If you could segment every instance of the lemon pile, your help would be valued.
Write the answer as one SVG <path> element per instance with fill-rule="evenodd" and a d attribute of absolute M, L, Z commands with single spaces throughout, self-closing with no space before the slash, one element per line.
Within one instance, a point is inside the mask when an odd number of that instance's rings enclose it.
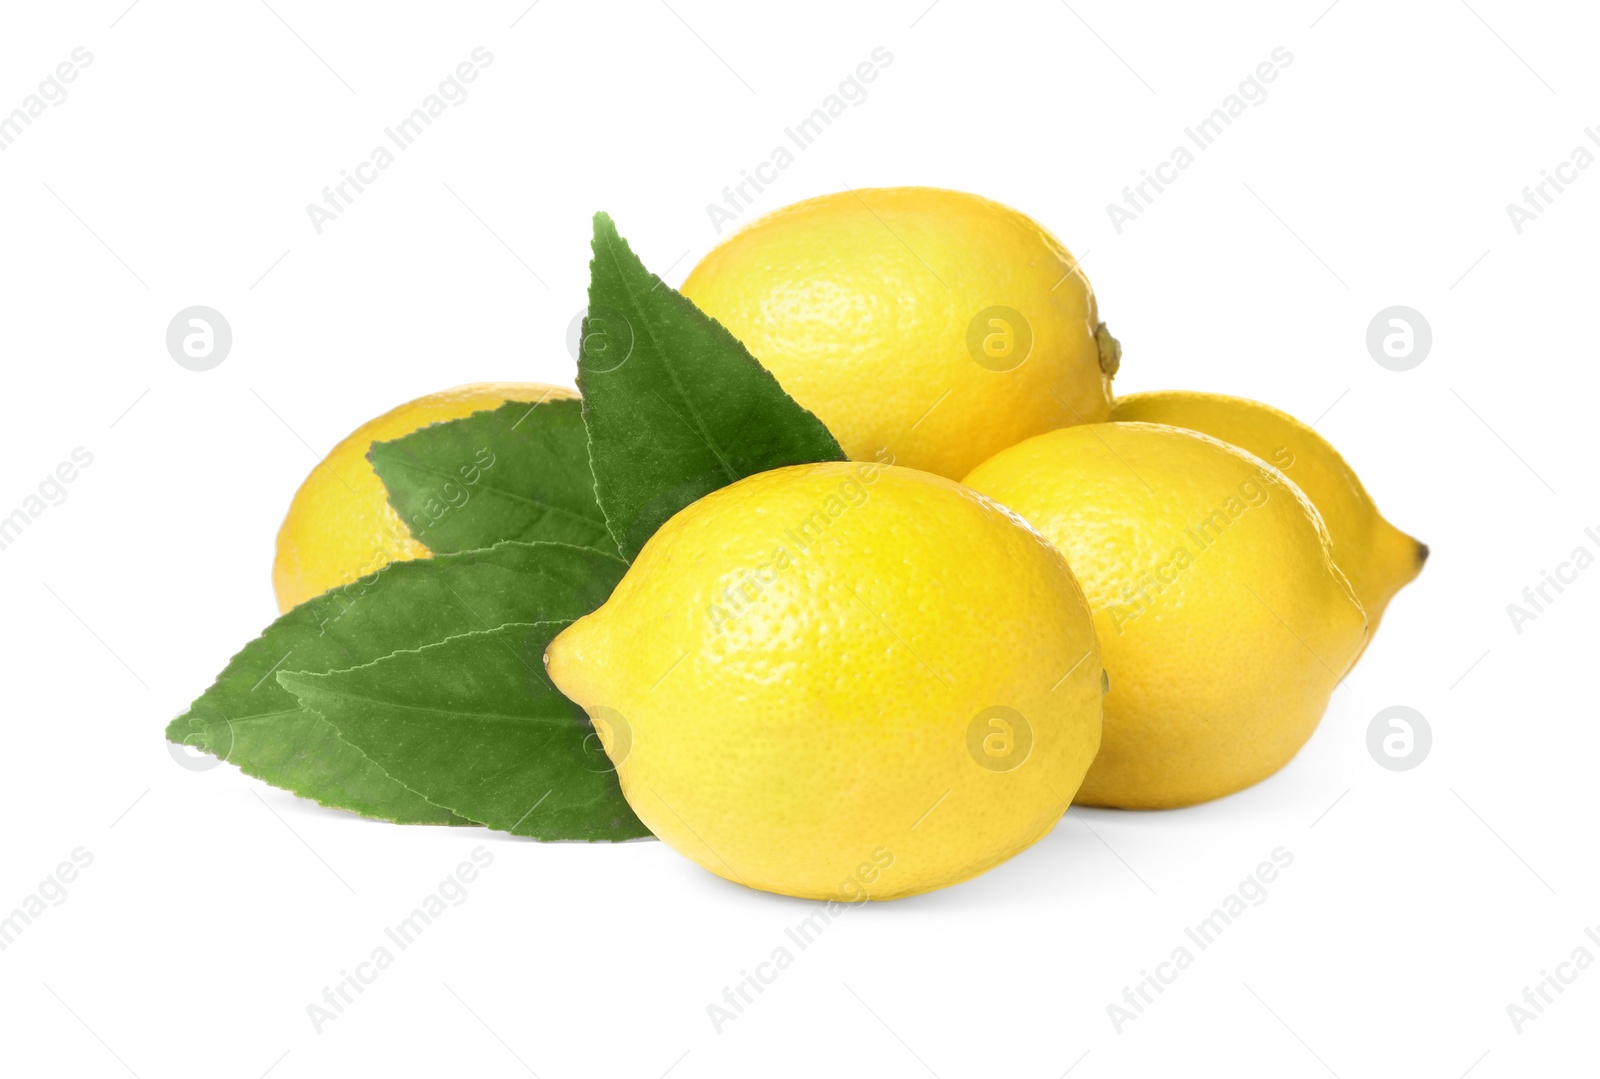
<path fill-rule="evenodd" d="M 1071 803 L 1135 809 L 1176 808 L 1232 794 L 1276 772 L 1303 746 L 1395 593 L 1419 573 L 1428 549 L 1388 523 L 1340 454 L 1311 428 L 1261 403 L 1202 392 L 1111 393 L 1121 357 L 1080 266 L 1063 245 L 1024 214 L 972 194 L 916 187 L 852 191 L 801 202 L 751 224 L 710 252 L 688 276 L 682 292 L 739 338 L 793 398 L 825 421 L 852 461 L 789 467 L 744 478 L 682 509 L 648 541 L 607 603 L 554 638 L 544 658 L 552 681 L 591 715 L 631 807 L 661 840 L 714 873 L 757 889 L 823 899 L 896 898 L 950 885 L 985 871 L 1046 835 Z M 411 403 L 355 432 L 305 484 L 281 532 L 275 579 L 283 607 L 390 560 L 426 556 L 389 508 L 363 457 L 371 440 L 549 389 L 492 385 Z"/>

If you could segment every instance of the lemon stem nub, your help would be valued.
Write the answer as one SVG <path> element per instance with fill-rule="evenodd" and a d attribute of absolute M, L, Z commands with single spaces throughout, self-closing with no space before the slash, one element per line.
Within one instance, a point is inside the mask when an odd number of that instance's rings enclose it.
<path fill-rule="evenodd" d="M 1100 368 L 1107 377 L 1114 377 L 1119 369 L 1122 349 L 1119 342 L 1109 331 L 1106 324 L 1102 322 L 1098 326 L 1095 334 L 1098 347 Z"/>

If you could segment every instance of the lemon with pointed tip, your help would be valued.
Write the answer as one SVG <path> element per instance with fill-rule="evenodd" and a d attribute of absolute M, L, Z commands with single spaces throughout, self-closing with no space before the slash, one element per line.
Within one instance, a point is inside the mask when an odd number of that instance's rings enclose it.
<path fill-rule="evenodd" d="M 760 218 L 724 240 L 690 272 L 680 291 L 728 328 L 803 406 L 817 413 L 853 460 L 877 460 L 885 450 L 896 463 L 957 479 L 988 456 L 1023 439 L 1057 427 L 1106 420 L 1121 350 L 1101 323 L 1093 290 L 1071 253 L 1041 225 L 1016 210 L 977 195 L 925 186 L 850 190 L 800 202 Z"/>
<path fill-rule="evenodd" d="M 280 612 L 285 612 L 312 597 L 372 573 L 394 561 L 430 557 L 430 550 L 416 539 L 388 501 L 387 491 L 366 456 L 373 442 L 395 439 L 432 424 L 457 419 L 513 401 L 533 402 L 577 397 L 575 390 L 534 383 L 499 382 L 464 385 L 415 399 L 367 422 L 343 439 L 310 473 L 295 494 L 277 537 L 272 579 Z"/>
<path fill-rule="evenodd" d="M 1169 426 L 1130 422 L 1080 426 L 1044 434 L 1001 452 L 966 476 L 966 484 L 1018 512 L 1063 551 L 1091 602 L 1109 680 L 1102 747 L 1077 796 L 1086 805 L 1162 809 L 1206 801 L 1248 787 L 1280 769 L 1313 734 L 1336 684 L 1366 640 L 1366 616 L 1331 557 L 1323 523 L 1297 487 L 1276 470 L 1244 451 L 1208 436 Z"/>
<path fill-rule="evenodd" d="M 1099 744 L 1102 669 L 1090 611 L 1066 563 L 1048 543 L 1005 509 L 949 480 L 901 467 L 833 462 L 788 467 L 747 477 L 680 510 L 649 540 L 607 603 L 555 637 L 545 656 L 552 682 L 592 715 L 630 806 L 658 838 L 714 873 L 758 889 L 815 899 L 890 899 L 955 884 L 1006 860 L 1048 833 L 1062 816 Z"/>
<path fill-rule="evenodd" d="M 1349 580 L 1369 618 L 1369 639 L 1394 595 L 1418 576 L 1429 554 L 1429 547 L 1393 526 L 1381 514 L 1357 475 L 1333 446 L 1315 430 L 1283 412 L 1261 402 L 1219 394 L 1187 391 L 1160 391 L 1121 396 L 1113 403 L 1112 420 L 1167 424 L 1201 432 L 1244 449 L 1281 470 L 1303 491 L 1320 513 L 1329 533 L 1334 560 Z"/>

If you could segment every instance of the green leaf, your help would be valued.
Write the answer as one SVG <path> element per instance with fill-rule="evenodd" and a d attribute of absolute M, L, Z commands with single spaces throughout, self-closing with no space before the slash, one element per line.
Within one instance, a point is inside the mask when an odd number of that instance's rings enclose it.
<path fill-rule="evenodd" d="M 705 495 L 749 475 L 793 464 L 846 459 L 841 447 L 818 418 L 795 402 L 731 333 L 645 269 L 604 213 L 595 215 L 590 289 L 580 348 L 579 379 L 598 499 L 622 555 L 631 561 L 654 532 L 676 512 Z"/>
<path fill-rule="evenodd" d="M 239 766 L 247 774 L 329 806 L 404 823 L 464 823 L 460 817 L 406 788 L 338 735 L 335 728 L 307 709 L 272 676 L 281 671 L 318 673 L 365 664 L 401 649 L 414 649 L 458 635 L 503 625 L 578 618 L 603 602 L 627 568 L 619 558 L 589 549 L 549 543 L 504 543 L 488 549 L 391 564 L 374 575 L 312 599 L 280 617 L 232 659 L 213 685 L 166 728 L 169 741 L 196 747 Z"/>
<path fill-rule="evenodd" d="M 436 554 L 484 548 L 504 540 L 561 542 L 616 553 L 594 491 L 580 400 L 561 399 L 510 403 L 457 420 L 433 424 L 395 440 L 374 443 L 367 456 L 388 490 L 389 500 L 414 537 Z"/>
<path fill-rule="evenodd" d="M 617 841 L 650 835 L 625 802 L 611 765 L 584 711 L 559 693 L 547 679 L 542 664 L 546 645 L 569 622 L 545 622 L 535 625 L 509 625 L 459 636 L 412 651 L 401 651 L 361 667 L 323 674 L 279 673 L 277 680 L 394 778 L 468 818 L 500 830 L 544 840 Z"/>

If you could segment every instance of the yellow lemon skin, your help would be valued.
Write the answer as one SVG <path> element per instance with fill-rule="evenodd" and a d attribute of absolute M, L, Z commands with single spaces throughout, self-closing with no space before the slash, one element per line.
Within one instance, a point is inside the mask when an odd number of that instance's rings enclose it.
<path fill-rule="evenodd" d="M 1360 651 L 1366 635 L 1366 616 L 1332 559 L 1321 520 L 1296 486 L 1276 470 L 1242 450 L 1201 434 L 1168 426 L 1129 422 L 1077 427 L 1044 434 L 1002 452 L 973 471 L 965 483 L 1019 513 L 1060 548 L 1080 581 L 1093 610 L 1110 686 L 1105 700 L 1103 745 L 1077 797 L 1085 805 L 1162 809 L 1204 802 L 1252 785 L 1281 768 L 1312 735 L 1336 683 Z"/>
<path fill-rule="evenodd" d="M 1428 556 L 1429 547 L 1391 525 L 1380 513 L 1360 480 L 1336 449 L 1311 427 L 1264 403 L 1226 395 L 1186 391 L 1164 391 L 1126 395 L 1113 402 L 1112 420 L 1163 423 L 1204 433 L 1246 450 L 1284 472 L 1318 508 L 1329 534 L 1334 560 L 1347 577 L 1369 618 L 1369 638 L 1394 595 L 1418 576 Z"/>
<path fill-rule="evenodd" d="M 685 508 L 650 539 L 608 602 L 555 637 L 545 656 L 553 683 L 592 715 L 629 803 L 658 838 L 708 870 L 749 887 L 805 898 L 850 901 L 908 896 L 964 881 L 1016 854 L 1049 832 L 1064 812 L 1098 747 L 1102 672 L 1091 612 L 1071 572 L 1056 550 L 1012 514 L 950 480 L 896 466 L 836 462 L 788 467 L 743 479 Z"/>
<path fill-rule="evenodd" d="M 575 390 L 534 383 L 473 383 L 418 398 L 367 422 L 343 439 L 310 473 L 296 493 L 277 536 L 273 583 L 280 614 L 329 589 L 355 581 L 395 561 L 429 557 L 429 549 L 415 539 L 388 501 L 387 491 L 366 457 L 373 442 L 395 439 L 429 425 L 496 408 L 508 401 L 536 401 L 577 397 Z"/>
<path fill-rule="evenodd" d="M 795 204 L 752 222 L 708 253 L 683 282 L 682 293 L 728 328 L 801 404 L 818 415 L 853 460 L 881 459 L 886 449 L 895 463 L 956 479 L 1005 446 L 1054 428 L 1107 419 L 1119 349 L 1100 323 L 1093 290 L 1069 251 L 1039 224 L 1015 210 L 975 195 L 925 186 L 844 191 Z"/>

